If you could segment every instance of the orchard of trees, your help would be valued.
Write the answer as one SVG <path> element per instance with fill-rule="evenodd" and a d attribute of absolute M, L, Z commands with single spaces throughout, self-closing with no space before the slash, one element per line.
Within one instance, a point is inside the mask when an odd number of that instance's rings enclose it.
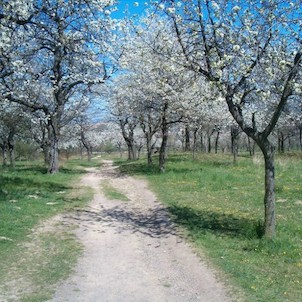
<path fill-rule="evenodd" d="M 42 152 L 50 174 L 59 171 L 59 149 L 67 150 L 77 147 L 85 149 L 90 159 L 93 150 L 103 144 L 122 152 L 124 144 L 128 153 L 128 159 L 137 159 L 143 150 L 146 154 L 148 164 L 152 164 L 154 151 L 158 154 L 160 171 L 164 172 L 168 146 L 192 152 L 193 158 L 198 151 L 211 152 L 233 152 L 235 162 L 239 144 L 253 156 L 256 148 L 262 152 L 265 164 L 265 237 L 272 238 L 275 234 L 275 225 L 274 158 L 276 150 L 283 152 L 287 149 L 302 149 L 302 92 L 301 69 L 302 43 L 302 4 L 300 0 L 289 1 L 275 0 L 185 0 L 139 1 L 129 5 L 144 7 L 144 12 L 139 16 L 128 13 L 118 13 L 119 3 L 113 0 L 16 0 L 12 1 L 2 0 L 0 4 L 0 87 L 1 91 L 0 110 L 0 142 L 3 164 L 9 160 L 13 167 L 16 141 L 36 145 Z M 102 122 L 98 117 L 97 101 L 105 111 Z"/>

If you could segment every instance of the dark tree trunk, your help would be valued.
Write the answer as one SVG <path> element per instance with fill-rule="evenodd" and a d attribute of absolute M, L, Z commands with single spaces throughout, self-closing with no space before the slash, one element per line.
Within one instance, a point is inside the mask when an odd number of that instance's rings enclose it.
<path fill-rule="evenodd" d="M 14 145 L 9 144 L 9 153 L 10 167 L 15 168 L 15 152 Z"/>
<path fill-rule="evenodd" d="M 134 141 L 130 140 L 127 140 L 126 142 L 128 150 L 128 160 L 135 160 L 137 159 L 136 150 L 135 146 Z"/>
<path fill-rule="evenodd" d="M 285 149 L 285 145 L 284 144 L 285 140 L 284 135 L 282 131 L 278 131 L 278 152 L 280 153 L 284 153 Z"/>
<path fill-rule="evenodd" d="M 136 160 L 137 158 L 136 150 L 135 145 L 134 136 L 134 132 L 136 125 L 132 125 L 127 123 L 129 122 L 122 120 L 119 121 L 119 122 L 122 132 L 123 137 L 127 145 L 128 153 L 128 160 Z M 126 130 L 126 125 L 128 125 L 128 130 Z"/>
<path fill-rule="evenodd" d="M 152 152 L 154 148 L 155 144 L 155 141 L 152 145 L 152 140 L 156 132 L 160 129 L 161 119 L 157 118 L 158 119 L 154 119 L 150 111 L 146 111 L 148 112 L 140 116 L 140 122 L 141 128 L 145 136 L 146 141 L 147 155 L 147 165 L 151 165 L 153 161 L 152 158 Z"/>
<path fill-rule="evenodd" d="M 217 133 L 215 141 L 215 152 L 217 155 L 218 151 L 218 145 L 219 141 L 220 131 L 217 131 Z"/>
<path fill-rule="evenodd" d="M 15 132 L 13 131 L 12 130 L 9 134 L 7 142 L 8 149 L 9 153 L 10 167 L 15 168 L 15 152 L 14 136 Z"/>
<path fill-rule="evenodd" d="M 195 159 L 196 148 L 197 146 L 196 147 L 197 143 L 197 136 L 198 128 L 195 128 L 193 134 L 193 150 L 192 148 L 193 154 L 193 159 Z"/>
<path fill-rule="evenodd" d="M 136 159 L 139 160 L 140 158 L 141 151 L 143 147 L 143 144 L 139 144 L 141 145 L 137 145 L 136 148 Z"/>
<path fill-rule="evenodd" d="M 272 238 L 275 236 L 276 228 L 276 222 L 275 199 L 275 184 L 274 153 L 274 149 L 270 142 L 267 139 L 265 142 L 261 142 L 259 145 L 263 153 L 265 162 L 265 192 L 264 201 L 265 213 L 264 230 L 264 234 L 266 238 Z"/>
<path fill-rule="evenodd" d="M 211 153 L 212 149 L 212 145 L 211 138 L 215 131 L 213 128 L 212 130 L 208 130 L 206 134 L 207 136 L 207 152 L 210 153 Z"/>
<path fill-rule="evenodd" d="M 205 152 L 206 150 L 205 151 L 204 139 L 202 131 L 201 130 L 200 138 L 200 142 L 201 146 L 200 144 L 200 150 L 201 152 Z"/>
<path fill-rule="evenodd" d="M 83 145 L 83 146 L 86 150 L 87 154 L 87 158 L 89 162 L 92 160 L 92 150 L 93 150 L 92 146 L 88 140 L 86 139 L 84 131 L 82 129 L 81 134 L 81 141 Z"/>
<path fill-rule="evenodd" d="M 168 139 L 168 126 L 166 122 L 164 121 L 162 125 L 162 141 L 159 152 L 159 168 L 161 172 L 165 172 L 166 155 L 166 151 Z"/>
<path fill-rule="evenodd" d="M 147 156 L 147 161 L 148 165 L 151 165 L 152 163 L 152 147 L 151 138 L 149 134 L 150 133 L 146 133 L 145 135 L 146 139 Z"/>
<path fill-rule="evenodd" d="M 59 130 L 57 121 L 51 120 L 49 122 L 49 137 L 50 144 L 49 157 L 49 163 L 48 172 L 52 174 L 59 172 L 59 142 L 58 140 Z"/>
<path fill-rule="evenodd" d="M 275 166 L 274 159 L 275 151 L 273 146 L 268 139 L 262 136 L 252 137 L 260 148 L 263 154 L 265 163 L 265 185 L 264 208 L 264 225 L 263 232 L 265 237 L 269 239 L 274 238 L 276 231 L 276 221 L 275 198 Z"/>
<path fill-rule="evenodd" d="M 231 142 L 232 146 L 233 162 L 236 163 L 237 161 L 238 152 L 238 148 L 239 132 L 240 134 L 239 127 L 237 126 L 232 126 L 231 129 Z"/>
<path fill-rule="evenodd" d="M 89 146 L 87 149 L 87 153 L 88 161 L 91 162 L 92 158 L 92 153 L 93 155 L 92 149 L 93 151 L 92 146 Z"/>
<path fill-rule="evenodd" d="M 190 141 L 190 130 L 188 126 L 186 126 L 185 129 L 185 146 L 184 151 L 187 152 L 191 150 Z"/>
<path fill-rule="evenodd" d="M 49 163 L 48 172 L 52 174 L 59 172 L 59 151 L 58 140 L 56 136 L 55 136 L 51 138 L 51 142 L 49 156 Z"/>
<path fill-rule="evenodd" d="M 253 146 L 250 138 L 248 135 L 248 149 L 250 156 L 253 156 L 255 152 L 255 145 L 253 140 Z"/>
<path fill-rule="evenodd" d="M 210 153 L 211 153 L 211 148 L 212 150 L 211 145 L 211 136 L 209 132 L 208 131 L 207 140 L 207 152 Z"/>

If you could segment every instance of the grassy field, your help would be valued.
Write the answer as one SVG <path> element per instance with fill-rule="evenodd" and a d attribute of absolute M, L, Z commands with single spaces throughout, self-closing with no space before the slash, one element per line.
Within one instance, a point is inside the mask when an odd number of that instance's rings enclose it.
<path fill-rule="evenodd" d="M 46 174 L 46 170 L 42 165 L 25 162 L 19 162 L 15 170 L 0 168 L 0 289 L 0 297 L 6 293 L 5 301 L 25 301 L 23 302 L 45 301 L 51 297 L 52 291 L 52 285 L 69 274 L 81 250 L 80 244 L 72 234 L 71 227 L 65 227 L 58 228 L 60 221 L 54 222 L 48 219 L 59 213 L 65 212 L 85 205 L 92 196 L 92 192 L 77 185 L 79 179 L 84 172 L 83 166 L 87 166 L 87 162 L 71 161 L 55 175 Z M 43 231 L 39 231 L 39 226 L 43 220 L 45 225 Z"/>
<path fill-rule="evenodd" d="M 223 271 L 230 282 L 242 291 L 246 301 L 277 302 L 296 302 L 301 301 L 302 293 L 302 188 L 302 161 L 300 156 L 289 156 L 277 158 L 276 171 L 277 219 L 277 236 L 275 240 L 269 242 L 261 237 L 263 214 L 263 163 L 261 157 L 247 158 L 241 157 L 237 164 L 233 164 L 231 157 L 219 155 L 203 155 L 193 162 L 190 155 L 177 155 L 168 157 L 167 172 L 163 174 L 158 173 L 157 167 L 147 167 L 145 161 L 129 162 L 118 162 L 122 171 L 134 175 L 146 175 L 152 188 L 163 203 L 167 205 L 175 221 L 185 229 L 189 237 L 202 252 L 207 254 L 211 262 Z"/>

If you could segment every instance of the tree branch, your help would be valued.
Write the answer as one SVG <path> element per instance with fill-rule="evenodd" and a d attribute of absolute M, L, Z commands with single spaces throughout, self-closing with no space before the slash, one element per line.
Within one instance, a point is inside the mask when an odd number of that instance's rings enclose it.
<path fill-rule="evenodd" d="M 281 98 L 279 102 L 269 123 L 263 132 L 263 135 L 265 138 L 268 137 L 273 130 L 281 114 L 283 109 L 286 104 L 288 99 L 293 93 L 293 81 L 296 76 L 297 76 L 299 69 L 301 61 L 302 52 L 298 51 L 294 59 L 294 63 L 289 73 L 284 86 Z"/>
<path fill-rule="evenodd" d="M 49 110 L 47 106 L 45 105 L 35 103 L 28 101 L 23 100 L 18 98 L 13 97 L 10 92 L 9 94 L 8 94 L 4 96 L 8 101 L 12 102 L 17 103 L 26 107 L 34 111 L 42 110 L 47 116 L 49 114 Z"/>

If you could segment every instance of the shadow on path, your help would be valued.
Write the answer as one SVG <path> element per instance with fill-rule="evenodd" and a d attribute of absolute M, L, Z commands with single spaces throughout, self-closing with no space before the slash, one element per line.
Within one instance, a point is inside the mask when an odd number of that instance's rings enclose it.
<path fill-rule="evenodd" d="M 116 229 L 118 233 L 126 232 L 135 233 L 139 233 L 154 238 L 163 238 L 172 235 L 181 235 L 180 233 L 170 220 L 167 210 L 160 206 L 148 210 L 143 213 L 139 210 L 130 210 L 120 206 L 116 206 L 111 208 L 98 211 L 92 210 L 78 210 L 75 214 L 70 217 L 83 225 L 88 224 L 99 224 L 101 229 L 104 226 Z"/>

